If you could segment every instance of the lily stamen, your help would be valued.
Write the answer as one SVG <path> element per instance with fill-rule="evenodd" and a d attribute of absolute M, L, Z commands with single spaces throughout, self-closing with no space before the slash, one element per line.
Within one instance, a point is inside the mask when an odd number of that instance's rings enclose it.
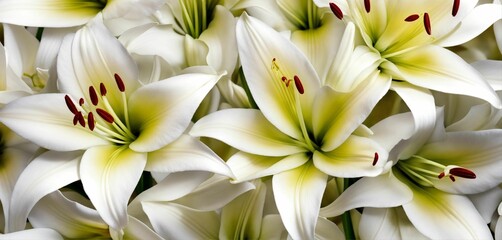
<path fill-rule="evenodd" d="M 297 75 L 294 75 L 294 79 L 293 77 L 295 85 L 299 93 L 302 94 L 304 93 L 304 89 L 300 79 Z"/>
<path fill-rule="evenodd" d="M 406 22 L 411 22 L 416 21 L 419 17 L 419 15 L 417 14 L 413 14 L 411 15 L 406 18 L 405 19 Z"/>
<path fill-rule="evenodd" d="M 343 12 L 341 10 L 335 3 L 331 2 L 329 4 L 331 10 L 336 17 L 341 20 L 343 19 Z"/>
<path fill-rule="evenodd" d="M 460 5 L 460 0 L 454 0 L 452 11 L 452 16 L 456 17 L 455 16 L 457 15 Z"/>
<path fill-rule="evenodd" d="M 443 177 L 448 176 L 452 182 L 455 182 L 455 177 L 459 177 L 467 179 L 474 179 L 476 178 L 476 174 L 472 171 L 468 169 L 456 166 L 447 166 L 444 171 L 439 174 L 438 177 L 440 179 L 445 178 Z"/>
<path fill-rule="evenodd" d="M 95 107 L 99 102 L 99 100 L 96 92 L 93 86 L 90 86 L 89 89 L 89 94 L 91 101 L 91 102 Z"/>
<path fill-rule="evenodd" d="M 374 160 L 373 158 L 372 166 L 375 166 L 377 163 L 379 159 L 379 156 L 377 152 L 375 152 L 374 155 Z"/>
<path fill-rule="evenodd" d="M 122 101 L 123 108 L 126 128 L 129 129 L 130 127 L 129 117 L 127 104 L 127 100 L 125 92 L 125 85 L 123 81 L 120 76 L 116 73 L 115 72 L 114 77 L 118 88 L 121 93 Z"/>
<path fill-rule="evenodd" d="M 364 0 L 364 6 L 367 13 L 371 12 L 370 11 L 370 0 Z"/>
<path fill-rule="evenodd" d="M 427 12 L 425 13 L 424 14 L 424 27 L 426 31 L 427 34 L 430 35 L 431 35 L 431 26 L 429 14 Z"/>

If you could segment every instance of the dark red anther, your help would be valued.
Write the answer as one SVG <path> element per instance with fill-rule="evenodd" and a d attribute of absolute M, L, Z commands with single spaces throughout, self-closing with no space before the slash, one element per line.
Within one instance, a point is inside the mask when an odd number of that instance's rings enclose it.
<path fill-rule="evenodd" d="M 76 115 L 78 119 L 78 123 L 83 127 L 85 128 L 85 120 L 81 112 L 79 111 Z"/>
<path fill-rule="evenodd" d="M 101 96 L 106 96 L 107 92 L 105 85 L 102 83 L 100 83 L 100 92 Z"/>
<path fill-rule="evenodd" d="M 78 122 L 79 117 L 78 116 L 76 113 L 73 118 L 73 124 L 75 127 Z"/>
<path fill-rule="evenodd" d="M 95 127 L 95 120 L 92 112 L 91 111 L 88 115 L 88 125 L 90 130 L 91 130 L 92 132 Z"/>
<path fill-rule="evenodd" d="M 118 87 L 121 92 L 124 92 L 125 90 L 125 85 L 123 81 L 119 75 L 118 74 L 114 74 L 114 77 Z"/>
<path fill-rule="evenodd" d="M 460 0 L 454 0 L 454 2 L 452 10 L 452 16 L 454 16 L 454 18 L 457 14 L 460 6 Z"/>
<path fill-rule="evenodd" d="M 297 75 L 295 75 L 294 78 L 294 82 L 297 89 L 300 94 L 303 94 L 304 93 L 304 89 L 302 84 L 301 81 Z"/>
<path fill-rule="evenodd" d="M 379 156 L 377 152 L 375 152 L 374 155 L 374 160 L 373 158 L 372 166 L 375 166 L 377 163 L 379 159 Z"/>
<path fill-rule="evenodd" d="M 370 11 L 370 0 L 364 0 L 364 6 L 367 13 L 371 12 Z"/>
<path fill-rule="evenodd" d="M 99 100 L 96 92 L 93 86 L 90 86 L 89 89 L 89 95 L 92 103 L 95 107 L 98 104 Z"/>
<path fill-rule="evenodd" d="M 114 121 L 114 119 L 112 115 L 106 111 L 100 108 L 96 108 L 96 112 L 101 118 L 110 123 L 113 123 Z"/>
<path fill-rule="evenodd" d="M 331 2 L 329 4 L 331 10 L 336 17 L 341 20 L 343 19 L 343 12 L 341 10 L 335 3 Z"/>
<path fill-rule="evenodd" d="M 84 103 L 85 102 L 83 98 L 80 98 L 79 100 L 79 104 L 81 107 Z"/>
<path fill-rule="evenodd" d="M 428 35 L 431 35 L 431 25 L 429 15 L 430 14 L 426 13 L 424 15 L 424 26 L 426 31 Z"/>
<path fill-rule="evenodd" d="M 76 107 L 71 99 L 68 95 L 65 95 L 65 102 L 68 108 L 73 114 L 77 114 L 78 111 Z"/>
<path fill-rule="evenodd" d="M 443 173 L 442 171 L 438 176 L 439 179 L 442 179 L 445 175 L 444 171 Z"/>
<path fill-rule="evenodd" d="M 453 182 L 457 181 L 456 180 L 453 175 L 449 175 L 450 180 Z"/>
<path fill-rule="evenodd" d="M 457 167 L 453 168 L 448 172 L 452 175 L 459 177 L 470 179 L 474 179 L 476 178 L 476 174 L 470 170 L 465 168 Z"/>
<path fill-rule="evenodd" d="M 417 14 L 413 14 L 409 16 L 404 20 L 407 22 L 412 22 L 418 19 L 419 17 L 419 15 Z"/>
<path fill-rule="evenodd" d="M 282 76 L 281 80 L 284 82 L 288 81 L 286 80 L 288 79 L 284 76 Z"/>

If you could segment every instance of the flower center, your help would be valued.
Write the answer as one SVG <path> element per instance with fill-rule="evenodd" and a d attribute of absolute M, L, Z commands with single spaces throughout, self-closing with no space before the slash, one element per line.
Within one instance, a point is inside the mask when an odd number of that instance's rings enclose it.
<path fill-rule="evenodd" d="M 292 25 L 301 30 L 316 29 L 321 25 L 321 17 L 322 13 L 313 1 L 298 1 L 282 0 L 278 0 L 277 3 L 279 8 L 286 18 Z"/>
<path fill-rule="evenodd" d="M 181 8 L 182 15 L 182 19 L 177 21 L 185 33 L 189 35 L 195 39 L 199 38 L 203 31 L 206 30 L 213 17 L 214 8 L 216 7 L 218 1 L 212 0 L 179 0 L 179 4 Z"/>
<path fill-rule="evenodd" d="M 69 95 L 65 95 L 65 102 L 70 112 L 74 114 L 73 121 L 73 126 L 79 125 L 84 128 L 88 128 L 92 132 L 98 136 L 113 143 L 122 145 L 130 143 L 136 139 L 136 135 L 131 130 L 129 120 L 126 95 L 125 94 L 125 84 L 119 75 L 115 74 L 114 76 L 116 84 L 122 98 L 122 102 L 123 118 L 119 117 L 116 110 L 110 104 L 106 96 L 107 94 L 107 89 L 103 83 L 100 83 L 99 92 L 99 96 L 94 86 L 89 86 L 88 96 L 91 102 L 91 105 L 82 98 L 80 98 L 77 106 L 73 101 Z"/>
<path fill-rule="evenodd" d="M 476 179 L 476 174 L 472 171 L 466 168 L 454 165 L 448 165 L 446 166 L 440 163 L 425 158 L 414 154 L 411 158 L 405 160 L 401 160 L 397 162 L 396 167 L 402 171 L 408 178 L 412 180 L 416 183 L 423 186 L 428 187 L 432 187 L 434 186 L 433 182 L 444 179 L 448 179 L 453 182 L 455 182 L 457 177 L 468 179 Z"/>

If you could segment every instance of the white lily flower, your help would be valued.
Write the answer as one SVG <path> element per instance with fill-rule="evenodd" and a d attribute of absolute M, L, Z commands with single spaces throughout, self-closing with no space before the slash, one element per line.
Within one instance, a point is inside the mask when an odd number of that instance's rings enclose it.
<path fill-rule="evenodd" d="M 17 203 L 10 208 L 17 214 L 10 221 L 10 231 L 23 228 L 27 213 L 37 200 L 49 193 L 80 178 L 87 194 L 105 222 L 112 228 L 120 232 L 127 223 L 127 203 L 143 171 L 163 171 L 208 170 L 229 176 L 233 176 L 223 161 L 199 141 L 183 133 L 190 124 L 190 120 L 198 105 L 221 76 L 213 74 L 196 73 L 181 75 L 147 85 L 142 86 L 138 80 L 137 68 L 129 54 L 100 21 L 84 27 L 75 34 L 65 38 L 58 57 L 59 89 L 65 93 L 55 94 L 40 94 L 21 98 L 8 104 L 0 111 L 0 121 L 20 135 L 47 149 L 65 152 L 61 153 L 51 151 L 32 161 L 29 168 L 17 183 L 13 199 Z M 53 168 L 52 173 L 68 176 L 62 180 L 42 176 L 37 168 L 60 163 L 62 167 L 58 170 Z M 32 192 L 27 190 L 42 182 L 44 186 Z M 85 150 L 82 156 L 74 152 L 66 151 Z M 59 157 L 60 161 L 47 161 L 51 157 Z M 33 197 L 27 197 L 28 191 Z"/>
<path fill-rule="evenodd" d="M 498 139 L 502 139 L 502 131 L 498 130 L 445 132 L 443 125 L 443 114 L 439 111 L 438 120 L 434 130 L 425 143 L 417 141 L 410 141 L 421 146 L 409 146 L 401 147 L 396 144 L 401 137 L 390 132 L 413 132 L 413 126 L 410 113 L 398 114 L 384 120 L 372 127 L 376 138 L 381 142 L 386 142 L 386 146 L 398 151 L 404 151 L 408 148 L 417 149 L 411 156 L 398 159 L 394 162 L 393 166 L 389 165 L 389 172 L 374 178 L 364 178 L 353 185 L 331 204 L 321 210 L 321 215 L 329 217 L 338 215 L 349 209 L 361 207 L 386 208 L 401 207 L 409 220 L 417 230 L 427 237 L 435 239 L 453 238 L 490 239 L 491 235 L 485 221 L 473 204 L 464 194 L 474 194 L 493 188 L 502 181 L 502 176 L 497 170 L 502 164 L 500 156 L 502 150 L 498 144 Z M 378 229 L 373 228 L 384 222 L 390 212 L 379 210 L 370 212 L 375 214 L 360 226 L 361 235 L 369 226 L 372 232 L 381 236 L 388 236 L 400 226 Z M 424 139 L 420 135 L 429 131 L 422 131 L 414 134 L 413 139 Z M 436 220 L 430 222 L 431 217 Z"/>
<path fill-rule="evenodd" d="M 52 229 L 48 228 L 37 228 L 35 229 L 29 229 L 11 233 L 5 234 L 0 234 L 0 239 L 3 240 L 15 240 L 36 239 L 59 240 L 61 240 L 65 239 L 56 231 Z"/>
<path fill-rule="evenodd" d="M 189 133 L 196 136 L 206 136 L 220 140 L 242 151 L 236 154 L 227 162 L 236 176 L 236 181 L 243 181 L 273 175 L 273 190 L 278 209 L 285 226 L 292 237 L 296 239 L 304 239 L 313 238 L 320 202 L 329 175 L 341 177 L 375 176 L 381 173 L 387 154 L 377 143 L 364 136 L 367 132 L 361 130 L 361 136 L 353 134 L 383 94 L 387 91 L 389 82 L 378 77 L 378 73 L 363 75 L 368 78 L 349 78 L 340 80 L 363 82 L 355 87 L 353 91 L 344 93 L 335 90 L 329 86 L 324 86 L 309 61 L 295 46 L 273 29 L 260 21 L 244 14 L 238 21 L 237 30 L 238 45 L 244 72 L 251 92 L 260 110 L 250 109 L 227 109 L 213 113 L 198 121 Z"/>
<path fill-rule="evenodd" d="M 135 0 L 102 0 L 94 1 L 88 0 L 84 1 L 66 0 L 4 0 L 0 2 L 0 22 L 25 26 L 44 27 L 69 27 L 73 26 L 84 25 L 101 12 L 104 18 L 108 19 L 120 17 L 144 17 L 156 10 L 162 2 L 161 0 L 148 0 L 139 2 Z"/>
<path fill-rule="evenodd" d="M 477 36 L 495 22 L 502 18 L 502 4 L 485 4 L 476 6 L 477 0 L 462 1 L 458 0 L 450 1 L 434 1 L 406 2 L 393 0 L 380 2 L 365 0 L 356 1 L 334 0 L 315 0 L 318 5 L 324 7 L 331 7 L 335 15 L 340 19 L 352 21 L 359 29 L 366 46 L 372 51 L 380 55 L 383 61 L 380 65 L 382 72 L 391 75 L 393 79 L 423 88 L 448 93 L 466 95 L 486 100 L 497 108 L 501 108 L 502 104 L 499 98 L 479 73 L 458 56 L 443 47 L 454 46 L 465 42 Z"/>

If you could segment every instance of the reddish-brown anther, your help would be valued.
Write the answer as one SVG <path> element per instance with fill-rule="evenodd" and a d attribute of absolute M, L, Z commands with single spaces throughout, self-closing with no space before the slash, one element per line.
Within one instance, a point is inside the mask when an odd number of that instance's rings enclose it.
<path fill-rule="evenodd" d="M 450 180 L 453 182 L 457 181 L 456 180 L 453 175 L 449 175 Z"/>
<path fill-rule="evenodd" d="M 425 13 L 424 16 L 424 27 L 428 35 L 431 35 L 431 27 L 430 18 L 428 13 Z"/>
<path fill-rule="evenodd" d="M 284 82 L 288 81 L 286 80 L 288 79 L 284 76 L 282 76 L 281 80 Z"/>
<path fill-rule="evenodd" d="M 95 107 L 98 104 L 99 100 L 96 92 L 93 86 L 90 86 L 89 89 L 89 95 L 92 103 Z"/>
<path fill-rule="evenodd" d="M 95 127 L 95 120 L 92 112 L 91 111 L 88 115 L 88 125 L 90 130 L 91 130 L 92 132 Z"/>
<path fill-rule="evenodd" d="M 73 124 L 75 127 L 78 122 L 79 117 L 78 116 L 76 113 L 73 118 Z"/>
<path fill-rule="evenodd" d="M 304 88 L 301 82 L 301 81 L 297 75 L 295 75 L 294 78 L 294 82 L 297 89 L 300 94 L 303 94 L 304 92 Z"/>
<path fill-rule="evenodd" d="M 85 102 L 83 98 L 80 98 L 79 100 L 79 104 L 81 107 L 84 103 Z"/>
<path fill-rule="evenodd" d="M 405 19 L 406 22 L 411 22 L 416 21 L 419 17 L 419 15 L 417 14 L 413 14 L 411 15 L 406 18 Z"/>
<path fill-rule="evenodd" d="M 336 17 L 341 20 L 343 19 L 343 12 L 341 10 L 335 3 L 331 2 L 329 4 L 331 10 Z"/>
<path fill-rule="evenodd" d="M 85 120 L 81 112 L 79 111 L 76 115 L 78 119 L 78 123 L 83 127 L 85 128 Z"/>
<path fill-rule="evenodd" d="M 370 6 L 371 8 L 370 4 L 370 0 L 364 0 L 364 6 L 367 13 L 371 12 L 370 11 Z"/>
<path fill-rule="evenodd" d="M 465 168 L 457 167 L 455 168 L 453 168 L 448 172 L 452 175 L 459 177 L 470 179 L 474 179 L 476 178 L 476 174 L 470 170 Z"/>
<path fill-rule="evenodd" d="M 106 96 L 107 92 L 107 90 L 104 84 L 102 83 L 100 83 L 100 92 L 101 96 Z"/>
<path fill-rule="evenodd" d="M 442 179 L 445 175 L 444 171 L 443 173 L 442 171 L 438 176 L 439 179 Z"/>
<path fill-rule="evenodd" d="M 372 166 L 375 166 L 377 163 L 379 159 L 379 156 L 377 152 L 375 152 L 374 155 L 374 160 L 373 158 Z"/>
<path fill-rule="evenodd" d="M 101 118 L 110 123 L 113 123 L 114 121 L 114 119 L 112 115 L 106 111 L 100 108 L 96 108 L 96 112 Z"/>
<path fill-rule="evenodd" d="M 457 15 L 460 5 L 460 0 L 454 0 L 452 11 L 452 16 L 456 17 L 455 16 Z"/>
<path fill-rule="evenodd" d="M 77 114 L 78 111 L 76 107 L 71 99 L 68 95 L 65 95 L 65 102 L 68 108 L 73 114 Z"/>
<path fill-rule="evenodd" d="M 118 87 L 121 92 L 124 92 L 125 90 L 125 85 L 123 81 L 119 75 L 118 74 L 114 74 L 114 77 Z"/>

